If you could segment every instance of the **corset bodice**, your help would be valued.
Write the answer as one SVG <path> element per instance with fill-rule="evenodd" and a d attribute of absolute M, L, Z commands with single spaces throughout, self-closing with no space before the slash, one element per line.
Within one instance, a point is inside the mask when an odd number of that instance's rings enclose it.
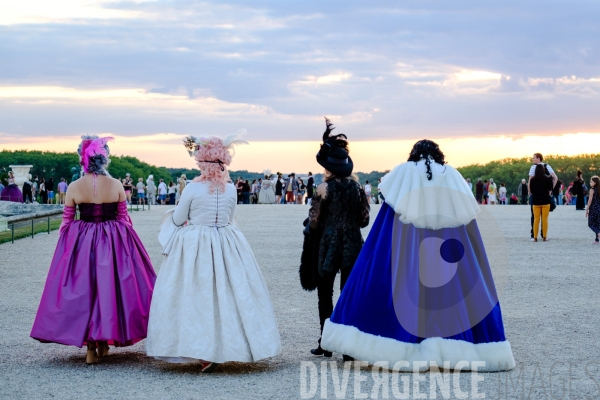
<path fill-rule="evenodd" d="M 86 203 L 82 203 L 78 205 L 80 213 L 80 220 L 87 222 L 103 222 L 117 219 L 117 215 L 118 201 L 113 203 L 104 203 L 100 204 Z"/>

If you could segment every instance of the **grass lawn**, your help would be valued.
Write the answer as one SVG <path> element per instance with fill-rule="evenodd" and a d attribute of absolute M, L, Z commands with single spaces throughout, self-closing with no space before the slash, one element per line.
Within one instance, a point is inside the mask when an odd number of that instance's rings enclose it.
<path fill-rule="evenodd" d="M 31 221 L 24 222 L 20 222 L 15 224 L 14 236 L 15 240 L 28 237 L 31 238 Z M 40 233 L 48 231 L 48 226 L 47 219 L 34 220 L 34 235 Z M 12 241 L 11 223 L 7 225 L 9 230 L 0 233 L 0 244 Z M 50 229 L 51 231 L 59 229 L 62 220 L 62 216 L 50 218 Z"/>

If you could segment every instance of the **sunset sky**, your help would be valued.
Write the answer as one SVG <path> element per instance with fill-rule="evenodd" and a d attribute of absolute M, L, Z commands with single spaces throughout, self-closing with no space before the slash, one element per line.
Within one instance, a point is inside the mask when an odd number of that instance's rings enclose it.
<path fill-rule="evenodd" d="M 238 148 L 232 169 L 297 171 L 320 170 L 314 159 L 324 127 L 323 116 L 327 115 L 351 141 L 351 153 L 358 171 L 385 170 L 405 160 L 414 141 L 425 137 L 438 141 L 451 164 L 457 166 L 509 157 L 529 156 L 534 152 L 557 154 L 600 153 L 600 3 L 593 1 L 509 1 L 499 2 L 463 1 L 293 1 L 277 0 L 234 1 L 0 0 L 0 148 L 74 151 L 82 133 L 116 136 L 112 153 L 132 155 L 153 164 L 172 167 L 194 166 L 180 142 L 185 135 L 226 135 L 245 127 L 251 145 Z"/>

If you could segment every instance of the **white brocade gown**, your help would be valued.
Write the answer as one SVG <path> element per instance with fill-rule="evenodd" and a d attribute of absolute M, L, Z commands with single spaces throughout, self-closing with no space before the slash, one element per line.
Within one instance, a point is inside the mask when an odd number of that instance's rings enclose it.
<path fill-rule="evenodd" d="M 237 200 L 237 193 L 234 184 L 227 184 L 225 192 L 218 189 L 210 194 L 208 182 L 193 182 L 186 187 L 172 217 L 175 225 L 189 224 L 177 228 L 165 252 L 168 252 L 159 271 L 151 304 L 146 349 L 148 355 L 170 362 L 182 363 L 202 360 L 220 363 L 228 361 L 251 362 L 281 354 L 280 335 L 265 281 L 252 251 L 243 234 L 232 222 Z"/>
<path fill-rule="evenodd" d="M 261 185 L 261 189 L 259 193 L 259 197 L 258 204 L 273 204 L 276 202 L 275 191 L 275 185 L 272 181 L 265 179 Z"/>

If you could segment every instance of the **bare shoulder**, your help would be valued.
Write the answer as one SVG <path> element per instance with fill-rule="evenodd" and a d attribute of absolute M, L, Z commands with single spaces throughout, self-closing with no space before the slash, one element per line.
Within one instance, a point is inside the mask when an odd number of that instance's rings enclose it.
<path fill-rule="evenodd" d="M 107 177 L 108 179 L 108 180 L 113 187 L 120 188 L 122 189 L 123 187 L 123 185 L 121 181 L 115 178 L 111 177 Z"/>
<path fill-rule="evenodd" d="M 74 192 L 78 192 L 82 187 L 83 185 L 83 180 L 81 179 L 77 179 L 79 180 L 74 181 L 69 184 L 68 185 L 68 191 Z"/>

